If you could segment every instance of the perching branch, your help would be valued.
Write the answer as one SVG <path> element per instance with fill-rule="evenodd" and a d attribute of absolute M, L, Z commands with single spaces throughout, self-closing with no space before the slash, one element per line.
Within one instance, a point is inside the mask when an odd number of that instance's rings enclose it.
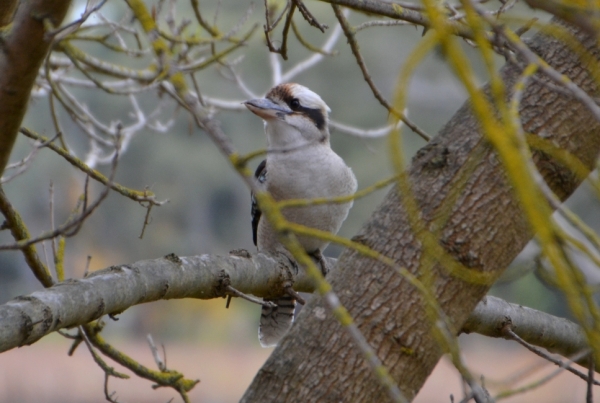
<path fill-rule="evenodd" d="M 159 259 L 141 261 L 107 268 L 93 273 L 80 280 L 71 279 L 44 290 L 20 297 L 0 306 L 0 352 L 20 346 L 34 343 L 42 337 L 59 329 L 83 325 L 104 315 L 120 313 L 134 305 L 164 299 L 196 298 L 201 299 L 221 298 L 231 294 L 224 285 L 230 284 L 243 293 L 264 297 L 275 295 L 292 280 L 296 291 L 314 292 L 315 284 L 301 267 L 296 275 L 285 258 L 279 261 L 262 254 L 251 255 L 247 253 L 232 252 L 228 257 L 208 255 L 188 257 L 178 257 L 172 254 Z M 477 333 L 491 337 L 507 337 L 501 330 L 508 320 L 512 322 L 512 330 L 521 338 L 529 343 L 568 357 L 587 348 L 585 337 L 579 326 L 565 319 L 488 296 L 472 312 L 463 329 L 464 333 Z M 328 265 L 335 266 L 335 259 L 328 259 Z"/>
<path fill-rule="evenodd" d="M 90 274 L 82 279 L 71 279 L 44 290 L 35 292 L 27 296 L 19 297 L 0 306 L 0 352 L 33 343 L 49 333 L 61 329 L 85 324 L 106 315 L 116 315 L 134 305 L 165 299 L 195 298 L 206 299 L 225 297 L 228 293 L 223 285 L 226 278 L 236 290 L 265 298 L 278 296 L 285 293 L 285 286 L 292 282 L 296 291 L 313 292 L 314 284 L 301 267 L 297 275 L 285 259 L 281 262 L 262 254 L 242 258 L 239 253 L 228 257 L 206 255 L 180 258 L 172 254 L 159 259 L 142 261 L 110 267 Z"/>

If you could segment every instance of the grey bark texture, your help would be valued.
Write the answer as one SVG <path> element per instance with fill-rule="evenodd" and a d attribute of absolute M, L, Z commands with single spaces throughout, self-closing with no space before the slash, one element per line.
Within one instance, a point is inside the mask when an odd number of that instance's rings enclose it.
<path fill-rule="evenodd" d="M 282 288 L 293 283 L 296 290 L 310 292 L 314 291 L 314 284 L 300 267 L 297 273 L 282 263 L 263 254 L 251 255 L 245 252 L 225 257 L 209 255 L 186 257 L 168 255 L 163 258 L 110 267 L 93 273 L 82 279 L 72 279 L 22 297 L 18 297 L 0 306 L 0 352 L 33 343 L 49 333 L 61 329 L 84 324 L 108 314 L 117 314 L 134 305 L 165 299 L 193 298 L 204 299 L 223 297 L 228 293 L 226 286 L 230 285 L 240 292 L 253 294 L 260 297 L 272 297 L 283 294 Z"/>
<path fill-rule="evenodd" d="M 581 327 L 566 319 L 558 317 L 526 307 L 509 303 L 499 298 L 486 295 L 472 312 L 462 328 L 462 333 L 475 333 L 496 338 L 505 338 L 503 328 L 508 325 L 516 334 L 528 343 L 544 348 L 551 352 L 567 357 L 573 356 L 589 347 Z"/>
<path fill-rule="evenodd" d="M 415 156 L 409 171 L 413 192 L 421 211 L 421 218 L 427 227 L 450 211 L 448 218 L 442 224 L 440 244 L 457 260 L 474 271 L 499 275 L 530 239 L 532 234 L 495 153 L 479 132 L 479 124 L 467 102 L 434 139 Z M 340 298 L 405 395 L 412 400 L 440 359 L 442 352 L 427 320 L 420 294 L 395 271 L 348 249 L 342 255 L 328 278 Z M 284 338 L 257 375 L 241 402 L 386 402 L 388 397 L 359 352 L 332 315 L 322 316 L 326 306 L 321 298 L 308 302 L 288 336 Z M 582 105 L 570 97 L 558 93 L 532 80 L 523 95 L 520 113 L 525 132 L 539 135 L 576 156 L 588 167 L 592 167 L 600 149 L 600 125 Z M 423 251 L 410 227 L 401 195 L 394 188 L 355 238 L 391 258 L 399 265 L 418 275 Z M 472 310 L 488 291 L 489 286 L 469 283 L 452 276 L 439 265 L 434 268 L 434 292 L 442 308 L 457 329 L 461 328 Z M 530 42 L 531 48 L 552 66 L 569 77 L 593 97 L 598 91 L 585 65 L 558 40 L 538 33 Z M 574 175 L 539 151 L 535 157 L 537 166 L 553 190 L 564 200 L 580 183 Z M 500 72 L 507 88 L 511 88 L 520 75 L 520 69 L 509 64 Z M 594 39 L 578 33 L 578 39 L 598 57 Z M 466 184 L 461 183 L 463 173 L 467 174 Z M 452 194 L 458 189 L 461 193 L 456 199 Z"/>

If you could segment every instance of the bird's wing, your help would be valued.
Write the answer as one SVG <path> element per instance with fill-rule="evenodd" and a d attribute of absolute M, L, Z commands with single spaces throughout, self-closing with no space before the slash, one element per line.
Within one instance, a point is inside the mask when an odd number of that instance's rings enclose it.
<path fill-rule="evenodd" d="M 259 208 L 253 192 L 251 194 L 251 211 L 252 223 L 253 241 L 256 247 L 257 245 L 257 234 L 259 221 L 262 213 Z M 254 176 L 259 185 L 265 184 L 267 171 L 266 166 L 266 160 L 263 160 L 258 166 L 255 172 Z"/>

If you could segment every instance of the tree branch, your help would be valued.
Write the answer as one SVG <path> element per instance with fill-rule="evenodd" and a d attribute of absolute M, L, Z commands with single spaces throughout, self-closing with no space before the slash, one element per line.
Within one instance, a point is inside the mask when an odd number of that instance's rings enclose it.
<path fill-rule="evenodd" d="M 13 15 L 19 2 L 16 0 L 0 0 L 0 28 L 5 26 L 9 24 L 13 19 Z"/>
<path fill-rule="evenodd" d="M 113 266 L 93 273 L 80 280 L 71 279 L 47 289 L 17 298 L 0 306 L 0 352 L 24 345 L 33 343 L 49 333 L 64 328 L 83 325 L 106 314 L 118 314 L 134 305 L 164 299 L 197 298 L 202 299 L 220 298 L 233 293 L 228 292 L 226 284 L 234 284 L 237 290 L 262 297 L 269 297 L 277 290 L 282 290 L 293 279 L 295 291 L 314 292 L 314 284 L 301 267 L 297 274 L 292 273 L 287 258 L 279 261 L 262 254 L 251 255 L 246 252 L 233 251 L 228 257 L 206 255 L 187 257 L 178 257 L 172 254 L 159 259 L 141 261 L 128 265 Z M 488 296 L 482 300 L 471 314 L 463 329 L 463 333 L 478 333 L 486 336 L 508 338 L 502 331 L 508 321 L 512 323 L 512 331 L 529 343 L 568 357 L 587 348 L 586 339 L 580 327 L 568 320 L 529 308 L 507 302 L 496 297 Z M 326 258 L 331 267 L 336 264 L 336 259 Z"/>
<path fill-rule="evenodd" d="M 588 348 L 586 338 L 580 326 L 566 319 L 557 317 L 537 310 L 508 302 L 494 296 L 486 296 L 473 311 L 462 328 L 463 333 L 476 333 L 490 337 L 512 339 L 503 332 L 504 327 L 510 322 L 512 331 L 525 341 L 529 343 L 566 357 L 570 357 Z"/>
<path fill-rule="evenodd" d="M 251 255 L 246 252 L 232 254 L 226 257 L 206 255 L 180 258 L 173 254 L 161 258 L 114 266 L 92 273 L 82 279 L 71 279 L 44 290 L 20 297 L 0 306 L 0 352 L 33 343 L 46 335 L 59 329 L 82 325 L 106 315 L 117 315 L 133 305 L 165 299 L 195 298 L 204 299 L 223 297 L 229 295 L 224 284 L 229 284 L 237 290 L 265 298 L 278 296 L 285 293 L 285 287 L 293 283 L 295 291 L 312 292 L 316 287 L 301 267 L 296 274 L 287 259 L 277 260 L 262 254 Z"/>
<path fill-rule="evenodd" d="M 372 0 L 320 0 L 324 2 L 341 6 L 347 7 L 353 10 L 371 15 L 383 16 L 404 21 L 427 28 L 431 27 L 427 17 L 422 12 L 399 6 L 392 2 Z M 448 22 L 451 25 L 453 33 L 467 39 L 473 39 L 473 34 L 471 29 L 467 26 L 454 21 Z"/>
<path fill-rule="evenodd" d="M 28 105 L 29 97 L 40 67 L 48 51 L 51 42 L 45 37 L 44 20 L 50 21 L 55 27 L 61 24 L 71 2 L 67 0 L 33 0 L 25 2 L 20 2 L 8 29 L 0 31 L 0 41 L 1 45 L 0 58 L 0 90 L 0 176 L 9 159 L 22 120 Z M 4 17 L 3 10 L 0 14 Z"/>
<path fill-rule="evenodd" d="M 13 207 L 7 198 L 2 187 L 0 187 L 0 212 L 5 216 L 5 220 L 3 227 L 8 228 L 17 242 L 30 239 L 29 233 L 19 213 Z M 36 251 L 35 244 L 25 246 L 22 250 L 25 260 L 33 272 L 35 276 L 44 287 L 49 287 L 55 283 L 47 267 L 41 261 Z"/>

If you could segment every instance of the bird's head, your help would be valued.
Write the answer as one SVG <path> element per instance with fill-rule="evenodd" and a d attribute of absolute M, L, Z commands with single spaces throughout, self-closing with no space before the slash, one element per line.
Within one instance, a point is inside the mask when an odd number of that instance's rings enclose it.
<path fill-rule="evenodd" d="M 293 83 L 285 83 L 274 87 L 266 94 L 265 98 L 249 100 L 244 103 L 249 110 L 264 120 L 267 134 L 269 148 L 286 149 L 313 143 L 329 144 L 328 118 L 329 108 L 318 94 L 301 85 Z"/>

